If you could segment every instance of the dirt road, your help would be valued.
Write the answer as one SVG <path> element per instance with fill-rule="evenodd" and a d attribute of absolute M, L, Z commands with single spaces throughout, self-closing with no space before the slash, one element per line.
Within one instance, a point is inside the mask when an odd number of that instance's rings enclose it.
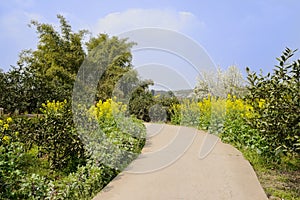
<path fill-rule="evenodd" d="M 201 131 L 191 128 L 160 124 L 146 124 L 148 133 L 147 142 L 142 153 L 125 171 L 121 173 L 100 192 L 93 200 L 175 200 L 179 199 L 190 200 L 224 200 L 268 200 L 249 162 L 245 160 L 241 153 L 232 146 L 223 143 L 216 137 Z"/>

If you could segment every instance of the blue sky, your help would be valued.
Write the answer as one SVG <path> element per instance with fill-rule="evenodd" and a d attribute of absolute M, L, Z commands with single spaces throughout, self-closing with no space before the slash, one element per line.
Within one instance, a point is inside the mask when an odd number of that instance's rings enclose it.
<path fill-rule="evenodd" d="M 232 0 L 222 1 L 212 0 L 208 1 L 196 0 L 162 0 L 158 1 L 150 0 L 105 1 L 101 0 L 66 0 L 62 1 L 56 0 L 47 1 L 33 0 L 0 0 L 0 32 L 1 56 L 0 67 L 6 71 L 10 68 L 10 65 L 15 65 L 19 54 L 22 49 L 35 48 L 37 43 L 35 31 L 27 26 L 32 18 L 42 22 L 57 24 L 56 14 L 63 14 L 71 24 L 74 30 L 85 29 L 92 31 L 93 35 L 103 32 L 111 34 L 117 34 L 137 27 L 157 27 L 171 29 L 187 35 L 204 47 L 216 65 L 225 68 L 231 65 L 237 65 L 242 71 L 247 66 L 256 71 L 262 69 L 266 72 L 270 71 L 277 62 L 275 58 L 279 56 L 285 47 L 300 48 L 300 22 L 299 18 L 300 0 Z"/>

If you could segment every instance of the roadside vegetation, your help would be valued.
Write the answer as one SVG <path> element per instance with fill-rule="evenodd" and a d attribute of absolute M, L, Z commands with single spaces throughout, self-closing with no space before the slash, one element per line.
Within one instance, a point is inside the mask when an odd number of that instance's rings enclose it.
<path fill-rule="evenodd" d="M 149 90 L 149 86 L 154 83 L 150 80 L 140 80 L 137 72 L 133 70 L 131 50 L 135 43 L 124 39 L 103 34 L 93 37 L 85 30 L 74 31 L 63 16 L 58 15 L 60 25 L 59 29 L 49 24 L 32 21 L 30 26 L 35 28 L 39 41 L 35 50 L 24 50 L 20 54 L 18 63 L 7 72 L 0 71 L 0 107 L 4 109 L 4 114 L 0 114 L 0 199 L 91 199 L 139 154 L 145 143 L 146 130 L 143 121 L 164 122 L 180 125 L 190 126 L 216 134 L 225 142 L 231 144 L 240 150 L 253 166 L 263 187 L 270 198 L 300 200 L 300 102 L 299 98 L 300 60 L 292 60 L 295 51 L 286 48 L 278 60 L 279 64 L 275 67 L 273 72 L 266 75 L 258 74 L 247 69 L 248 77 L 246 82 L 237 68 L 233 66 L 224 71 L 219 70 L 216 78 L 204 73 L 195 88 L 193 98 L 177 98 L 171 91 L 156 95 L 154 90 Z M 77 74 L 83 62 L 90 62 L 87 71 L 94 72 L 98 76 L 95 93 L 92 97 L 94 102 L 89 105 L 73 104 L 78 99 L 72 99 L 73 88 Z M 92 126 L 89 133 L 79 129 L 74 122 L 74 114 L 80 114 Z M 79 82 L 78 86 L 84 91 L 90 90 Z"/>
<path fill-rule="evenodd" d="M 5 111 L 0 117 L 0 199 L 91 199 L 139 154 L 145 143 L 146 130 L 141 120 L 130 114 L 127 107 L 111 98 L 114 87 L 122 75 L 126 73 L 132 69 L 130 48 L 135 44 L 123 39 L 102 34 L 95 37 L 91 37 L 87 43 L 83 43 L 83 39 L 88 35 L 88 31 L 82 30 L 74 32 L 63 16 L 57 15 L 60 22 L 60 29 L 58 30 L 51 25 L 32 21 L 31 26 L 36 29 L 39 40 L 36 50 L 25 50 L 21 52 L 18 63 L 7 72 L 0 71 L 0 105 Z M 106 65 L 101 65 L 103 71 L 108 68 L 101 78 L 94 96 L 95 103 L 81 109 L 81 114 L 89 120 L 96 122 L 96 129 L 91 133 L 78 132 L 73 119 L 72 100 L 73 85 L 78 71 L 84 59 L 92 53 L 92 48 L 98 48 L 97 54 L 92 55 L 96 62 L 99 60 L 106 61 Z M 132 80 L 123 91 L 140 83 L 137 74 L 132 71 Z M 147 93 L 147 85 L 140 88 L 140 92 Z M 99 160 L 99 155 L 111 159 L 109 160 Z M 112 148 L 96 148 L 99 146 Z M 124 159 L 123 152 L 127 153 Z M 117 167 L 113 163 L 119 163 Z M 97 139 L 97 142 L 90 139 Z M 100 69 L 95 68 L 95 72 Z"/>
<path fill-rule="evenodd" d="M 220 75 L 218 79 L 222 84 L 216 87 L 222 88 L 227 97 L 217 96 L 212 95 L 214 88 L 210 89 L 207 87 L 209 80 L 200 80 L 195 90 L 196 95 L 199 95 L 194 99 L 184 100 L 179 104 L 172 105 L 171 110 L 171 123 L 196 127 L 203 130 L 207 130 L 211 133 L 218 134 L 223 141 L 231 144 L 240 150 L 253 166 L 257 173 L 258 177 L 268 196 L 272 198 L 289 199 L 300 199 L 300 191 L 299 189 L 300 181 L 300 101 L 299 97 L 300 79 L 300 60 L 290 61 L 295 52 L 287 48 L 283 53 L 281 57 L 277 58 L 279 64 L 275 67 L 273 72 L 266 75 L 258 75 L 247 68 L 248 76 L 248 83 L 242 88 L 240 72 L 236 69 L 232 68 Z"/>

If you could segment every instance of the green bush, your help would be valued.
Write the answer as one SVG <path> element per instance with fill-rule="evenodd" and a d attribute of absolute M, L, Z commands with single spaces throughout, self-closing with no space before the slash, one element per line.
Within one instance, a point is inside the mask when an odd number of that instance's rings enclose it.
<path fill-rule="evenodd" d="M 38 140 L 37 144 L 39 147 L 41 153 L 47 155 L 49 163 L 51 168 L 58 170 L 68 170 L 75 171 L 78 164 L 82 164 L 85 162 L 84 145 L 80 139 L 73 124 L 73 120 L 71 111 L 66 101 L 62 102 L 48 102 L 40 109 L 45 116 L 41 117 L 39 123 L 42 125 L 38 131 L 40 136 L 43 136 Z"/>
<path fill-rule="evenodd" d="M 142 122 L 134 117 L 126 117 L 126 107 L 119 103 L 110 100 L 102 103 L 101 100 L 96 106 L 91 108 L 92 116 L 88 113 L 89 117 L 96 117 L 98 123 L 106 138 L 106 143 L 95 143 L 96 146 L 104 145 L 101 149 L 100 154 L 110 158 L 114 163 L 118 163 L 119 169 L 110 167 L 98 161 L 98 154 L 92 155 L 93 151 L 89 151 L 89 147 L 96 147 L 85 143 L 82 143 L 75 130 L 70 109 L 69 108 L 67 102 L 46 102 L 41 109 L 42 115 L 30 118 L 26 117 L 18 117 L 1 119 L 0 124 L 0 199 L 90 199 L 97 193 L 107 184 L 140 153 L 145 143 L 145 127 Z M 105 151 L 105 145 L 115 146 L 109 152 Z M 86 153 L 89 153 L 90 158 L 85 157 Z M 101 140 L 99 133 L 96 137 Z M 121 152 L 129 152 L 125 155 Z"/>
<path fill-rule="evenodd" d="M 88 165 L 80 167 L 75 173 L 71 173 L 66 177 L 60 180 L 52 181 L 48 182 L 48 186 L 46 196 L 47 194 L 47 199 L 51 199 L 55 200 L 62 199 L 90 199 L 94 196 L 113 178 L 114 178 L 117 173 L 112 169 L 103 166 L 99 167 L 88 164 Z"/>
<path fill-rule="evenodd" d="M 108 101 L 102 102 L 101 100 L 94 106 L 89 110 L 92 118 L 95 117 L 99 125 L 99 128 L 95 130 L 91 130 L 90 132 L 85 134 L 89 137 L 86 146 L 87 151 L 91 155 L 90 159 L 97 163 L 104 163 L 119 170 L 121 170 L 129 164 L 140 152 L 145 143 L 145 139 L 146 133 L 145 127 L 142 123 L 142 121 L 137 119 L 133 116 L 126 116 L 127 110 L 126 106 L 121 103 L 118 103 L 111 99 L 106 100 Z"/>
<path fill-rule="evenodd" d="M 160 109 L 156 111 L 154 108 L 154 110 L 154 114 L 158 113 L 157 114 L 158 116 L 156 117 L 157 121 L 160 121 L 162 117 L 165 117 L 164 121 L 171 122 L 173 113 L 172 112 L 172 106 L 176 104 L 179 104 L 179 101 L 177 97 L 170 91 L 166 94 L 168 95 L 156 96 L 155 97 L 155 101 L 158 106 L 156 107 L 154 107 Z M 165 114 L 166 116 L 163 115 Z"/>
<path fill-rule="evenodd" d="M 137 118 L 142 120 L 148 122 L 152 119 L 150 119 L 149 111 L 151 107 L 152 106 L 156 103 L 154 101 L 153 94 L 148 90 L 148 86 L 154 83 L 151 81 L 144 81 L 133 91 L 129 101 L 129 104 L 128 109 L 130 114 L 136 116 Z"/>
<path fill-rule="evenodd" d="M 20 184 L 22 183 L 22 179 L 24 175 L 24 173 L 21 169 L 25 152 L 22 143 L 14 142 L 10 142 L 5 145 L 0 145 L 0 199 L 18 199 L 18 191 L 20 188 Z"/>
<path fill-rule="evenodd" d="M 276 155 L 280 154 L 295 153 L 300 153 L 300 98 L 299 94 L 300 82 L 300 59 L 292 62 L 288 60 L 293 56 L 295 51 L 286 48 L 281 57 L 276 59 L 279 61 L 279 65 L 275 66 L 274 72 L 265 76 L 250 72 L 248 68 L 248 79 L 250 84 L 249 88 L 249 93 L 246 97 L 249 104 L 253 107 L 255 115 L 249 122 L 251 127 L 260 131 L 263 137 L 267 140 L 269 151 Z"/>

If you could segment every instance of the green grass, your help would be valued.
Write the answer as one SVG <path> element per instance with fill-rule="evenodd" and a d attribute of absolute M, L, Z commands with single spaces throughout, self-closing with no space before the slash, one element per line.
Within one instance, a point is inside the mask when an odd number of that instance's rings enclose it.
<path fill-rule="evenodd" d="M 300 162 L 299 155 L 293 157 L 291 156 L 282 158 L 280 163 L 271 162 L 268 158 L 262 157 L 257 153 L 247 149 L 243 149 L 242 151 L 245 157 L 252 165 L 257 174 L 258 178 L 268 197 L 271 196 L 286 200 L 300 200 Z"/>

